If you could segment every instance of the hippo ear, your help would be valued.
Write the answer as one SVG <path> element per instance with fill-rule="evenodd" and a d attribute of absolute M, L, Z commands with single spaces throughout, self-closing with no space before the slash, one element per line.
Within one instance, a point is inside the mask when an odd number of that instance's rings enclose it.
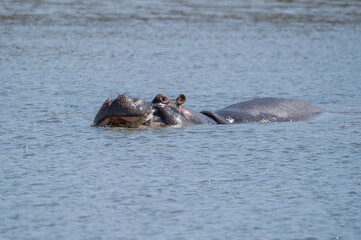
<path fill-rule="evenodd" d="M 176 104 L 178 107 L 186 102 L 186 98 L 184 94 L 180 94 L 177 98 L 176 100 Z"/>

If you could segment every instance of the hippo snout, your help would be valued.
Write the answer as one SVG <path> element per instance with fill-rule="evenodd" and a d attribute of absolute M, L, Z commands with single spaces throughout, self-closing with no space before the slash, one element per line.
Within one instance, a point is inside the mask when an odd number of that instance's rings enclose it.
<path fill-rule="evenodd" d="M 123 93 L 119 95 L 113 99 L 108 99 L 104 101 L 102 105 L 99 109 L 94 119 L 93 124 L 98 125 L 103 121 L 108 118 L 114 119 L 119 117 L 119 123 L 127 122 L 129 119 L 138 120 L 145 118 L 151 113 L 150 107 L 144 99 L 140 98 L 133 98 Z"/>

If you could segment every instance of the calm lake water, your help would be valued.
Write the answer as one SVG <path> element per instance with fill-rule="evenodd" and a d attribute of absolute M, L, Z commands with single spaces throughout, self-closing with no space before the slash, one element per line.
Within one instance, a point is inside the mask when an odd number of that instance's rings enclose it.
<path fill-rule="evenodd" d="M 254 1 L 158 0 L 150 1 L 82 0 L 24 1 L 1 0 L 0 5 L 0 239 L 289 239 L 361 239 L 361 1 Z M 98 128 L 90 126 L 96 112 L 104 100 L 121 93 L 152 100 L 156 94 L 163 93 L 172 98 L 183 92 L 188 98 L 186 106 L 199 110 L 213 110 L 257 97 L 283 97 L 304 100 L 328 111 L 310 122 L 256 123 L 226 126 L 202 125 L 178 128 L 144 129 Z"/>

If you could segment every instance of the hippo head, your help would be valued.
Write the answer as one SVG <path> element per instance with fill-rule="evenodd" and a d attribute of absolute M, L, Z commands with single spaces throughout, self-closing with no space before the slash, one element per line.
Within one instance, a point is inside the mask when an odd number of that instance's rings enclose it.
<path fill-rule="evenodd" d="M 152 100 L 151 107 L 153 111 L 153 115 L 152 120 L 155 125 L 163 124 L 169 126 L 182 125 L 186 125 L 190 123 L 184 114 L 180 105 L 186 101 L 186 98 L 184 94 L 180 94 L 176 100 L 171 100 L 167 98 L 164 94 L 159 94 Z"/>
<path fill-rule="evenodd" d="M 119 126 L 123 125 L 129 127 L 135 127 L 140 125 L 144 122 L 147 117 L 151 112 L 150 107 L 144 99 L 138 98 L 131 98 L 125 94 L 121 94 L 114 99 L 107 99 L 102 105 L 95 116 L 93 124 L 95 125 L 102 126 L 108 125 Z"/>
<path fill-rule="evenodd" d="M 151 103 L 147 103 L 143 98 L 131 98 L 125 94 L 121 94 L 114 99 L 107 99 L 102 105 L 95 116 L 93 124 L 96 126 L 104 126 L 108 125 L 113 126 L 131 127 L 148 126 L 163 126 L 185 125 L 190 124 L 179 106 L 186 101 L 186 97 L 181 93 L 176 100 L 170 100 L 163 94 L 158 94 Z"/>

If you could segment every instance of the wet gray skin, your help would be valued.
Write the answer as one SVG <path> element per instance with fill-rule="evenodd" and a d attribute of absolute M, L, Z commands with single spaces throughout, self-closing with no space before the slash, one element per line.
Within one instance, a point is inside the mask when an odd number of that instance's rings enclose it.
<path fill-rule="evenodd" d="M 142 125 L 149 126 L 173 126 L 177 125 L 180 126 L 194 124 L 216 124 L 215 121 L 203 114 L 181 106 L 186 100 L 185 94 L 180 94 L 176 100 L 168 99 L 166 95 L 162 94 L 158 94 L 153 100 L 152 102 L 148 103 L 142 98 L 132 98 L 124 94 L 120 94 L 116 99 L 107 99 L 102 105 L 95 116 L 93 124 L 96 126 L 107 126 L 138 127 Z"/>
<path fill-rule="evenodd" d="M 180 94 L 176 100 L 169 100 L 165 94 L 159 94 L 154 98 L 152 102 L 148 103 L 142 98 L 132 98 L 124 94 L 122 94 L 113 100 L 107 99 L 100 108 L 94 119 L 94 125 L 99 126 L 104 126 L 109 125 L 114 126 L 137 127 L 142 125 L 149 126 L 179 126 L 195 124 L 234 124 L 246 122 L 273 122 L 296 121 L 306 120 L 324 111 L 324 110 L 302 101 L 293 99 L 269 98 L 261 98 L 234 104 L 214 112 L 208 111 L 197 112 L 183 106 L 186 100 L 185 94 Z"/>
<path fill-rule="evenodd" d="M 171 100 L 167 98 L 164 94 L 158 94 L 153 100 L 151 104 L 151 108 L 153 112 L 153 117 L 150 121 L 150 125 L 166 125 L 170 126 L 179 125 L 187 125 L 192 124 L 186 117 L 180 107 L 186 100 L 185 96 L 181 93 L 176 100 Z"/>
<path fill-rule="evenodd" d="M 324 112 L 324 110 L 309 103 L 299 100 L 294 99 L 272 98 L 260 98 L 234 104 L 214 112 L 206 111 L 200 112 L 214 119 L 219 123 L 225 120 L 227 123 L 234 124 L 248 122 L 276 122 L 299 121 L 309 120 L 320 113 Z"/>
<path fill-rule="evenodd" d="M 145 119 L 151 112 L 150 106 L 148 104 L 144 99 L 140 98 L 131 98 L 125 94 L 121 94 L 114 99 L 107 99 L 102 105 L 98 111 L 94 119 L 93 124 L 97 126 L 102 126 L 109 125 L 116 126 L 137 127 L 144 123 Z"/>

